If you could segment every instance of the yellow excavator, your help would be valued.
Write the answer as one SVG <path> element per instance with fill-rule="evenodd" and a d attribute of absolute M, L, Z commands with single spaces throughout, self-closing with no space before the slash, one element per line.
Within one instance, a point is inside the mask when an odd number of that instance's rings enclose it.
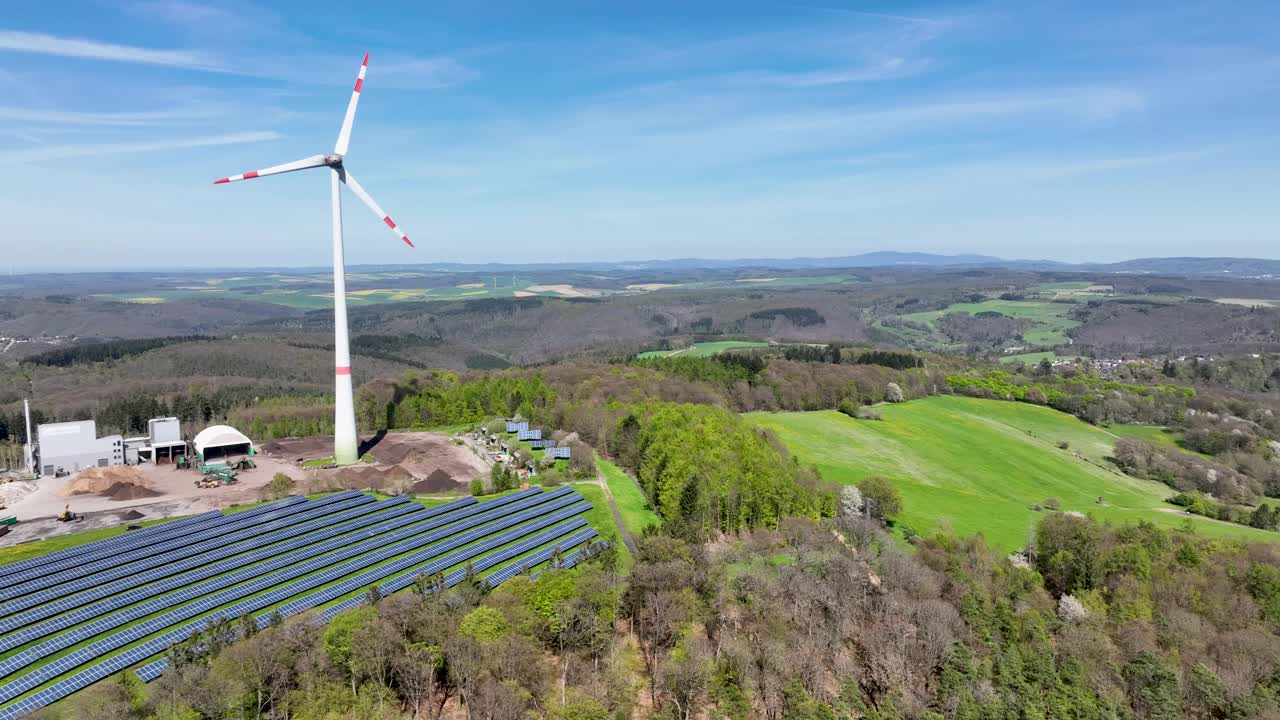
<path fill-rule="evenodd" d="M 64 511 L 55 517 L 58 521 L 67 522 L 78 520 L 79 516 L 70 510 L 69 503 L 64 506 Z"/>

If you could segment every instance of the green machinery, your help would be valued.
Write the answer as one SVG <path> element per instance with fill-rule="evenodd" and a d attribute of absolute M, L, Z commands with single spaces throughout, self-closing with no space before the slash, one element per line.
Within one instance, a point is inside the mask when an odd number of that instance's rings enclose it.
<path fill-rule="evenodd" d="M 202 479 L 196 482 L 198 486 L 207 487 L 214 486 L 218 484 L 232 484 L 236 482 L 236 469 L 228 463 L 203 463 L 196 465 L 197 469 L 202 475 Z"/>

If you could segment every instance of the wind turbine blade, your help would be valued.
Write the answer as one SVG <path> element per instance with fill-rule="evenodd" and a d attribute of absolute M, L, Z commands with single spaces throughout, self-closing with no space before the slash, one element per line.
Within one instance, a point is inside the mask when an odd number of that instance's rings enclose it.
<path fill-rule="evenodd" d="M 310 157 L 260 170 L 250 171 L 237 175 L 216 179 L 213 184 L 218 184 L 242 180 L 312 168 L 326 165 L 326 155 L 315 155 Z"/>
<path fill-rule="evenodd" d="M 367 69 L 369 55 L 367 51 L 364 56 L 344 118 L 343 124 L 334 149 L 334 154 L 343 155 L 347 153 L 355 114 Z"/>
<path fill-rule="evenodd" d="M 350 173 L 350 171 L 344 168 L 344 172 L 340 173 L 341 179 L 388 227 L 410 247 L 415 247 L 408 237 L 371 197 Z"/>

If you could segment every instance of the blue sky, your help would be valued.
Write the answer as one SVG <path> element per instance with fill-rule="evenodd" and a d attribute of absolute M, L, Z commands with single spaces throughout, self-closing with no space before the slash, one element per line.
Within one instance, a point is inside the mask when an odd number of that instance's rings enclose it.
<path fill-rule="evenodd" d="M 331 150 L 363 51 L 372 56 L 347 162 L 355 175 L 418 244 L 406 248 L 348 193 L 344 198 L 348 263 L 609 260 L 685 257 L 833 256 L 876 250 L 988 253 L 1007 257 L 1102 261 L 1153 255 L 1276 256 L 1280 217 L 1280 6 L 1273 2 L 998 2 L 958 3 L 720 2 L 493 2 L 317 3 L 180 0 L 15 3 L 0 20 L 0 163 L 9 178 L 0 197 L 0 247 L 15 269 L 227 265 L 323 265 L 328 263 L 328 187 L 322 170 L 214 187 L 215 178 Z"/>

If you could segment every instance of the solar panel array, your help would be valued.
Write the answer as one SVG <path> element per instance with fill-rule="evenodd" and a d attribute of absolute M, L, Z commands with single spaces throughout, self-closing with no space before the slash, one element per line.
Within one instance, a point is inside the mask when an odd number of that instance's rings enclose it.
<path fill-rule="evenodd" d="M 519 422 L 506 422 L 506 433 L 512 433 L 528 430 L 528 421 L 523 421 Z"/>
<path fill-rule="evenodd" d="M 173 521 L 142 530 L 127 532 L 122 535 L 42 555 L 32 558 L 0 566 L 0 579 L 27 569 L 49 565 L 70 557 L 80 556 L 107 548 L 122 548 L 132 546 L 142 542 L 150 542 L 158 537 L 176 532 L 223 516 L 222 512 L 213 511 Z"/>
<path fill-rule="evenodd" d="M 555 446 L 555 442 L 551 440 L 540 439 L 529 442 L 532 449 L 543 449 Z"/>
<path fill-rule="evenodd" d="M 116 592 L 217 559 L 242 552 L 260 543 L 266 538 L 276 539 L 286 534 L 294 534 L 318 527 L 324 523 L 302 523 L 291 530 L 283 529 L 239 542 L 229 542 L 218 548 L 216 543 L 208 543 L 209 550 L 184 560 L 171 554 L 163 555 L 161 563 L 154 562 L 114 569 L 0 603 L 0 633 L 50 615 L 58 611 L 83 604 L 78 599 L 86 595 L 74 596 L 68 602 L 50 603 L 53 599 L 68 597 L 81 590 L 90 590 L 89 594 L 101 597 L 107 589 Z M 303 515 L 294 516 L 294 521 L 305 520 L 310 516 L 323 515 L 343 508 L 374 503 L 373 498 L 352 492 L 319 501 Z M 17 617 L 10 614 L 34 606 L 38 607 Z"/>
<path fill-rule="evenodd" d="M 550 447 L 546 449 L 546 453 L 552 457 L 558 459 L 571 459 L 571 448 L 567 447 Z"/>
<path fill-rule="evenodd" d="M 531 555 L 531 559 L 541 557 L 537 562 L 520 564 L 521 569 L 532 566 L 550 557 L 556 548 L 569 549 L 596 536 L 596 531 L 591 528 L 582 529 L 587 523 L 581 517 L 510 545 L 510 543 L 536 530 L 573 517 L 591 506 L 579 503 L 529 525 L 451 554 L 379 586 L 379 590 L 384 596 L 411 586 L 419 575 L 428 576 L 467 561 L 494 548 L 509 546 L 473 562 L 445 576 L 444 585 L 450 588 L 465 579 L 467 572 L 479 572 L 555 540 L 555 546 Z M 259 628 L 267 627 L 276 615 L 284 617 L 309 609 L 337 597 L 364 589 L 367 585 L 363 581 L 373 582 L 379 579 L 359 576 L 345 582 L 341 585 L 301 599 L 259 617 L 255 621 Z M 327 608 L 320 615 L 327 622 L 341 611 L 357 607 L 367 601 L 365 595 L 357 595 Z M 167 659 L 162 658 L 140 668 L 137 673 L 140 678 L 149 682 L 163 673 L 168 666 Z M 414 557 L 403 560 L 404 567 L 412 567 L 422 558 Z M 496 580 L 487 580 L 493 587 L 518 573 Z M 570 538 L 557 539 L 577 529 Z M 377 570 L 381 575 L 385 577 L 385 571 Z"/>
<path fill-rule="evenodd" d="M 35 641 L 53 632 L 77 625 L 104 612 L 120 610 L 69 632 L 52 637 L 0 663 L 0 679 L 42 658 L 114 628 L 192 599 L 324 553 L 350 547 L 351 537 L 344 536 L 281 554 L 283 548 L 274 546 L 253 554 L 260 560 L 272 558 L 265 562 L 222 574 L 211 580 L 193 584 L 179 578 L 171 584 L 162 583 L 110 598 L 110 602 L 100 607 L 83 608 L 0 639 L 0 648 L 7 650 Z M 424 512 L 421 505 L 403 497 L 376 504 L 384 510 L 392 507 L 390 512 L 343 523 L 353 529 L 361 525 L 410 514 L 403 522 L 416 522 L 423 519 Z M 164 595 L 132 607 L 127 606 L 175 587 L 183 588 L 181 592 Z"/>
<path fill-rule="evenodd" d="M 365 588 L 378 583 L 384 594 L 410 587 L 418 575 L 441 573 L 448 587 L 466 578 L 466 563 L 477 573 L 518 558 L 519 571 L 545 561 L 556 547 L 567 551 L 597 536 L 580 515 L 592 506 L 568 486 L 548 492 L 534 488 L 481 503 L 470 497 L 429 509 L 404 497 L 383 501 L 352 491 L 316 500 L 293 498 L 235 514 L 207 513 L 0 568 L 0 585 L 11 585 L 0 604 L 0 654 L 9 654 L 0 664 L 0 720 L 20 717 L 119 671 L 153 658 L 218 617 L 233 619 L 252 612 L 263 627 L 276 615 L 290 615 L 323 606 L 326 619 L 344 608 L 360 604 Z M 139 676 L 149 680 L 164 672 L 163 658 L 140 668 Z M 495 585 L 511 575 L 505 567 L 485 580 Z"/>
<path fill-rule="evenodd" d="M 307 509 L 309 505 L 304 498 L 291 499 L 280 507 L 268 506 L 226 516 L 224 521 L 215 520 L 197 527 L 196 532 L 165 540 L 159 544 L 140 547 L 123 553 L 110 549 L 76 558 L 69 559 L 55 567 L 30 569 L 6 578 L 6 587 L 0 590 L 0 597 L 7 599 L 36 590 L 133 563 L 151 561 L 153 567 L 156 556 L 168 553 L 175 559 L 200 553 L 204 550 L 260 534 L 267 528 L 273 529 L 292 523 L 289 517 Z M 350 491 L 345 497 L 326 504 L 359 500 L 359 494 Z M 137 569 L 130 564 L 129 571 Z"/>
<path fill-rule="evenodd" d="M 371 583 L 419 564 L 448 550 L 464 545 L 504 527 L 509 527 L 531 519 L 546 510 L 535 508 L 500 519 L 494 526 L 475 528 L 451 537 L 440 545 L 359 574 L 336 585 L 280 606 L 267 615 L 287 616 L 301 612 L 352 592 L 360 592 Z M 130 650 L 149 649 L 148 655 L 164 651 L 171 643 L 181 641 L 200 629 L 213 617 L 235 618 L 273 605 L 303 590 L 324 585 L 369 563 L 376 563 L 404 552 L 407 546 L 426 544 L 419 540 L 399 544 L 329 570 L 289 586 L 227 606 L 208 618 L 172 629 Z M 82 687 L 106 676 L 101 663 L 75 674 Z M 577 502 L 582 496 L 560 493 L 560 499 L 547 503 L 548 507 L 558 507 Z M 462 553 L 454 553 L 452 562 L 464 562 L 468 556 L 485 551 L 475 548 L 469 548 Z M 535 497 L 511 506 L 503 515 L 524 505 L 537 505 L 543 498 Z M 584 501 L 575 508 L 575 512 L 583 512 L 592 506 Z M 0 697 L 6 696 L 8 686 L 0 687 Z M 132 628 L 116 635 L 130 635 Z M 266 624 L 266 618 L 259 618 L 259 624 Z"/>
<path fill-rule="evenodd" d="M 517 439 L 522 441 L 541 440 L 541 429 L 522 429 L 517 432 Z"/>

